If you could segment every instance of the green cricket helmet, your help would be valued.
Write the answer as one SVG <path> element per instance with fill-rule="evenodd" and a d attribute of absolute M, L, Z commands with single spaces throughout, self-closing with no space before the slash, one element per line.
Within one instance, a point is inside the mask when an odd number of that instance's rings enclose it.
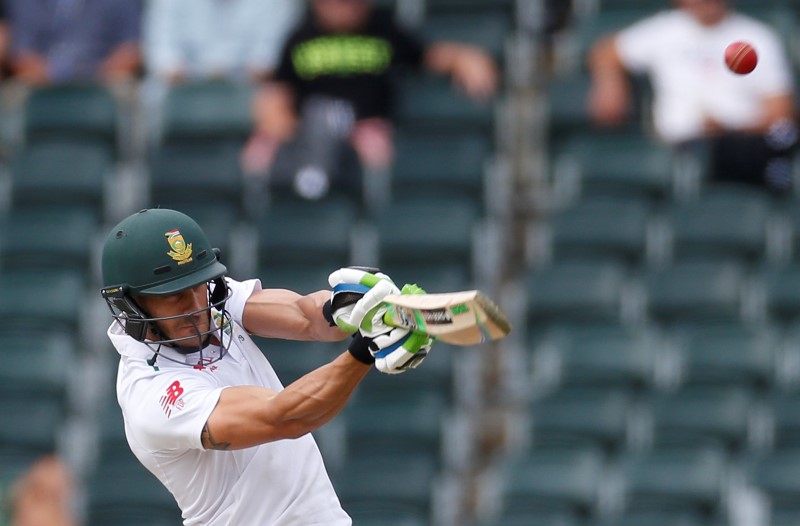
<path fill-rule="evenodd" d="M 102 255 L 103 288 L 100 293 L 106 301 L 115 320 L 123 326 L 127 334 L 144 343 L 150 334 L 160 339 L 147 342 L 157 354 L 159 345 L 166 344 L 186 353 L 202 350 L 213 336 L 222 344 L 224 333 L 230 334 L 230 317 L 223 307 L 231 294 L 224 279 L 227 269 L 219 260 L 219 251 L 213 248 L 199 225 L 188 216 L 178 211 L 166 209 L 145 209 L 126 218 L 112 229 L 105 242 Z M 136 296 L 169 296 L 205 283 L 208 291 L 208 305 L 200 310 L 164 318 L 150 317 L 136 302 Z M 197 332 L 194 336 L 170 339 L 162 337 L 157 325 L 158 321 L 185 317 L 193 320 L 204 311 L 210 318 L 209 330 L 202 331 L 195 325 Z M 200 346 L 189 347 L 179 344 L 190 340 L 204 342 Z M 212 309 L 218 313 L 212 318 Z"/>

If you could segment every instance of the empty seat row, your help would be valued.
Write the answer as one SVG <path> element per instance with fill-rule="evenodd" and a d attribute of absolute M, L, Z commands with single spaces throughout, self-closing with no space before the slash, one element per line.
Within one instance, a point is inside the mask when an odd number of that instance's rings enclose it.
<path fill-rule="evenodd" d="M 620 322 L 648 320 L 665 324 L 697 322 L 772 320 L 779 323 L 794 323 L 800 314 L 797 288 L 800 272 L 797 265 L 770 265 L 751 270 L 736 261 L 709 261 L 699 260 L 679 261 L 667 266 L 632 270 L 618 262 L 583 260 L 532 268 L 526 272 L 519 286 L 525 291 L 523 313 L 525 326 L 536 331 L 558 321 L 608 321 Z"/>
<path fill-rule="evenodd" d="M 641 199 L 626 197 L 598 197 L 582 199 L 552 213 L 548 220 L 534 224 L 531 244 L 541 252 L 532 255 L 532 259 L 548 259 L 554 261 L 585 258 L 616 259 L 634 265 L 667 260 L 735 258 L 745 263 L 757 263 L 763 260 L 786 260 L 797 256 L 800 243 L 800 206 L 794 201 L 774 203 L 768 197 L 757 192 L 729 189 L 709 193 L 689 202 L 675 201 L 659 206 L 654 206 Z"/>

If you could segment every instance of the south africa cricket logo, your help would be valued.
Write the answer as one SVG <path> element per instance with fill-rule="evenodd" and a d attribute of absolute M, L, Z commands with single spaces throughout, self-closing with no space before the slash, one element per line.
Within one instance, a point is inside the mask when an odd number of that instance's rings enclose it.
<path fill-rule="evenodd" d="M 165 233 L 165 236 L 172 250 L 168 251 L 167 254 L 180 265 L 192 261 L 191 257 L 192 253 L 192 243 L 186 243 L 180 231 L 176 229 Z"/>

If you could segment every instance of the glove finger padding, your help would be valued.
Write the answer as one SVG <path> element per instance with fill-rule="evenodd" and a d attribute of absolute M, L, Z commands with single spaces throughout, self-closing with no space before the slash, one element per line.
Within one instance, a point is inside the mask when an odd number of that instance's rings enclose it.
<path fill-rule="evenodd" d="M 387 333 L 374 337 L 370 345 L 370 349 L 375 359 L 375 366 L 380 372 L 388 374 L 398 374 L 417 367 L 428 355 L 434 340 L 424 333 L 416 332 L 401 328 L 395 328 Z"/>
<path fill-rule="evenodd" d="M 379 272 L 372 273 L 358 268 L 342 268 L 332 273 L 329 277 L 329 283 L 332 288 L 331 305 L 331 315 L 336 325 L 343 330 L 350 333 L 356 332 L 363 326 L 366 330 L 365 336 L 369 336 L 374 332 L 372 328 L 373 321 L 378 317 L 382 318 L 385 307 L 381 307 L 383 298 L 390 294 L 400 294 L 399 290 L 388 276 Z"/>

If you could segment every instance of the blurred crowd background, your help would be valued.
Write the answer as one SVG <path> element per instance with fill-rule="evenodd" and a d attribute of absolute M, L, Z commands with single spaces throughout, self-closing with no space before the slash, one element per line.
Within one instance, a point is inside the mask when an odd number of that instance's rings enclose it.
<path fill-rule="evenodd" d="M 400 283 L 415 282 L 432 292 L 481 288 L 509 313 L 515 330 L 503 341 L 464 349 L 438 344 L 421 368 L 394 378 L 371 372 L 341 416 L 315 434 L 340 497 L 356 526 L 786 526 L 800 524 L 800 207 L 797 195 L 795 80 L 800 72 L 800 1 L 791 0 L 243 0 L 4 0 L 0 5 L 0 355 L 0 525 L 162 526 L 181 523 L 173 499 L 128 451 L 114 389 L 117 356 L 104 335 L 111 318 L 100 297 L 99 253 L 106 233 L 117 221 L 141 208 L 159 206 L 185 211 L 202 225 L 233 277 L 306 292 L 326 288 L 330 271 L 351 264 L 378 266 Z M 339 346 L 265 340 L 258 343 L 286 384 L 339 353 Z M 761 63 L 750 77 L 727 77 L 718 85 L 691 72 L 721 71 L 725 38 L 755 28 Z M 676 84 L 698 107 L 663 107 Z M 680 134 L 666 134 L 665 120 L 680 114 L 694 118 Z M 716 12 L 729 23 L 734 11 L 748 17 L 716 33 Z M 629 26 L 663 11 L 657 24 Z"/>

